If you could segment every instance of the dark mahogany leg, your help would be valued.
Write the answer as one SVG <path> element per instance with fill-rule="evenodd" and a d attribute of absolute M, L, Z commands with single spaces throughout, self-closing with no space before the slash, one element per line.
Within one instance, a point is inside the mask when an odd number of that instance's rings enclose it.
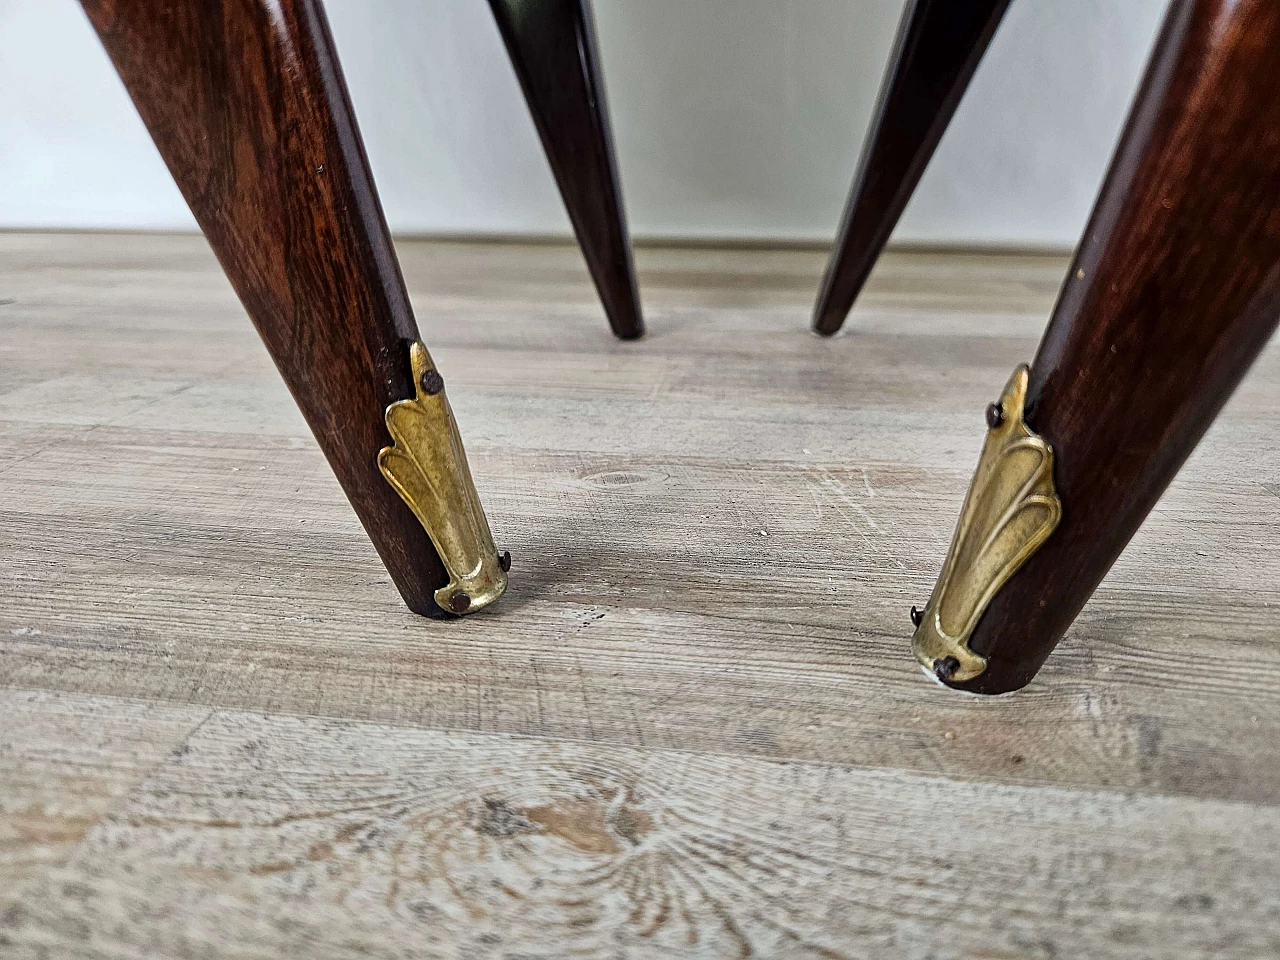
<path fill-rule="evenodd" d="M 1062 519 L 1056 530 L 994 597 L 971 636 L 971 650 L 989 660 L 986 672 L 956 687 L 992 694 L 1022 687 L 1035 674 L 1161 495 L 1270 337 L 1280 317 L 1280 5 L 1271 0 L 1174 0 L 1094 212 L 1032 367 L 1027 388 L 1027 424 L 1053 446 Z"/>
<path fill-rule="evenodd" d="M 643 335 L 643 325 L 615 158 L 612 137 L 589 0 L 489 0 L 574 228 L 613 332 L 621 339 L 633 339 Z"/>
<path fill-rule="evenodd" d="M 83 5 L 189 205 L 282 374 L 407 605 L 422 614 L 439 612 L 432 593 L 449 579 L 430 537 L 378 468 L 379 450 L 391 443 L 383 417 L 388 405 L 415 396 L 409 344 L 419 336 L 319 0 L 205 0 L 161 4 L 146 0 L 83 0 Z"/>
<path fill-rule="evenodd" d="M 828 336 L 839 331 L 924 171 L 1011 0 L 908 0 L 887 72 L 815 308 L 813 329 Z"/>

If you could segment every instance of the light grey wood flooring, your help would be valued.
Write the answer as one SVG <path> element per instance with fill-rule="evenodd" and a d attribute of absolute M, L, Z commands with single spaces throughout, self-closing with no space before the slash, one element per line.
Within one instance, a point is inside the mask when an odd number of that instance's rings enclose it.
<path fill-rule="evenodd" d="M 573 246 L 402 242 L 399 250 L 424 335 L 445 375 L 497 542 L 514 554 L 511 591 L 493 611 L 445 625 L 406 612 L 206 245 L 199 237 L 0 233 L 0 958 L 62 960 L 488 957 L 1269 958 L 1280 956 L 1280 348 L 1269 349 L 1034 684 L 1014 696 L 982 700 L 944 692 L 924 679 L 910 655 L 908 607 L 928 597 L 983 437 L 983 411 L 1017 363 L 1031 358 L 1067 263 L 1064 257 L 893 252 L 881 263 L 844 336 L 821 341 L 806 326 L 824 258 L 820 252 L 654 248 L 637 251 L 650 336 L 626 345 L 611 338 Z"/>

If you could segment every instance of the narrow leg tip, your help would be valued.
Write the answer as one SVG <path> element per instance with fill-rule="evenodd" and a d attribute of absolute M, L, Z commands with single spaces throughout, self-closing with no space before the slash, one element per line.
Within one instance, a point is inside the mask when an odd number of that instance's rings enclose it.
<path fill-rule="evenodd" d="M 619 339 L 626 341 L 641 339 L 647 331 L 642 316 L 637 308 L 616 311 L 605 311 L 613 334 Z"/>
<path fill-rule="evenodd" d="M 844 321 L 844 317 L 833 317 L 828 315 L 815 316 L 811 324 L 811 331 L 817 335 L 827 338 L 831 338 L 841 331 Z"/>
<path fill-rule="evenodd" d="M 824 337 L 830 337 L 841 331 L 850 308 L 840 309 L 833 306 L 826 297 L 822 295 L 815 306 L 810 327 L 814 333 Z"/>

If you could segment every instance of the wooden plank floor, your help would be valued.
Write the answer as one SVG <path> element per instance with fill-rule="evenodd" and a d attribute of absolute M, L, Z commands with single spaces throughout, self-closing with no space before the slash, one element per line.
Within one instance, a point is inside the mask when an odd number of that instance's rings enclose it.
<path fill-rule="evenodd" d="M 939 958 L 1280 957 L 1280 349 L 1270 348 L 1037 681 L 1009 698 L 970 699 L 930 685 L 910 658 L 908 606 L 927 599 L 984 434 L 983 411 L 1018 362 L 1030 359 L 1067 263 L 1063 257 L 893 253 L 884 260 L 843 336 L 826 342 L 806 332 L 823 258 L 818 252 L 640 249 L 638 259 L 651 334 L 638 344 L 611 340 L 574 247 L 410 242 L 400 248 L 421 326 L 445 375 L 497 541 L 514 555 L 511 591 L 493 612 L 443 625 L 405 611 L 205 244 L 198 237 L 0 234 L 0 956 L 7 958 L 812 957 Z"/>

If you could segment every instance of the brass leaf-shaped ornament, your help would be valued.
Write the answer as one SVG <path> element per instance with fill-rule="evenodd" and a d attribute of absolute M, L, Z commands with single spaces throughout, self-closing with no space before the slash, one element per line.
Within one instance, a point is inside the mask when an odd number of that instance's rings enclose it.
<path fill-rule="evenodd" d="M 1062 505 L 1054 489 L 1052 447 L 1028 428 L 1023 420 L 1029 369 L 1025 364 L 1016 368 L 991 416 L 991 425 L 940 576 L 913 637 L 913 649 L 920 663 L 943 680 L 961 682 L 979 676 L 986 668 L 987 660 L 969 649 L 969 640 L 981 616 L 996 593 L 1050 535 L 1061 519 Z"/>
<path fill-rule="evenodd" d="M 507 555 L 499 556 L 474 485 L 459 432 L 440 377 L 425 346 L 417 340 L 411 344 L 410 354 L 416 397 L 389 405 L 384 418 L 395 445 L 381 449 L 377 460 L 382 473 L 413 512 L 430 537 L 451 580 L 434 594 L 436 602 L 442 609 L 458 614 L 473 612 L 497 600 L 507 588 Z"/>

